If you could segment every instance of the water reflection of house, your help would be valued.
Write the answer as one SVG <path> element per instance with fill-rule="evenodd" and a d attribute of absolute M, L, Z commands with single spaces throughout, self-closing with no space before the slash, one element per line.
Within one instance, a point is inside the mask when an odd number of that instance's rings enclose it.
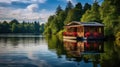
<path fill-rule="evenodd" d="M 84 44 L 79 42 L 80 43 L 74 42 L 69 42 L 65 41 L 64 43 L 64 47 L 68 54 L 70 54 L 74 56 L 80 56 L 81 54 L 80 53 L 84 51 Z"/>
<path fill-rule="evenodd" d="M 79 42 L 72 40 L 67 40 L 65 41 L 64 42 L 64 47 L 67 53 L 68 54 L 75 57 L 81 57 L 81 54 L 88 53 L 100 53 L 104 51 L 103 47 L 103 45 L 104 47 L 103 42 L 95 41 L 88 41 L 90 42 L 84 41 L 86 42 L 79 41 Z"/>
<path fill-rule="evenodd" d="M 81 62 L 82 64 L 84 61 L 85 64 L 92 63 L 93 65 L 93 67 L 99 67 L 98 64 L 100 64 L 100 54 L 104 52 L 104 42 L 102 41 L 92 41 L 94 40 L 90 41 L 80 41 L 74 40 L 64 39 L 63 42 L 65 52 L 65 56 L 68 61 L 73 61 L 77 62 L 77 64 L 79 67 Z"/>
<path fill-rule="evenodd" d="M 79 39 L 77 38 L 82 39 L 80 38 L 85 39 L 103 39 L 104 33 L 104 25 L 96 22 L 87 22 L 89 23 L 83 22 L 78 22 L 75 21 L 71 22 L 66 25 L 65 26 L 66 31 L 64 32 L 63 33 L 63 38 L 70 39 Z"/>

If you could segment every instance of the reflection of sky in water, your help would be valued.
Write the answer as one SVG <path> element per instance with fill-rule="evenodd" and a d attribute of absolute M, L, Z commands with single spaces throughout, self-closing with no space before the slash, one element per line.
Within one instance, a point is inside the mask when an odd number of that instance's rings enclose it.
<path fill-rule="evenodd" d="M 56 51 L 53 52 L 53 51 L 48 50 L 48 46 L 45 40 L 43 39 L 45 38 L 40 39 L 42 38 L 0 38 L 0 67 L 77 67 L 78 63 L 80 66 L 80 67 L 84 67 L 82 66 L 86 67 L 93 66 L 91 63 L 87 63 L 87 64 L 82 61 L 79 63 L 72 61 L 67 61 L 65 57 L 67 56 L 63 55 L 62 58 L 58 58 L 56 53 L 55 53 Z"/>

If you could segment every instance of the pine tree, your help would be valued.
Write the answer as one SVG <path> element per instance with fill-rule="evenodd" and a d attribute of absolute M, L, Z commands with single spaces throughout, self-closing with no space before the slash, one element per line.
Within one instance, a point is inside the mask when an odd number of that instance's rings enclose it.
<path fill-rule="evenodd" d="M 61 11 L 63 11 L 60 5 L 59 5 L 56 10 L 56 15 L 59 15 Z"/>
<path fill-rule="evenodd" d="M 76 8 L 71 9 L 68 13 L 67 17 L 64 23 L 65 24 L 66 24 L 72 21 L 79 21 L 82 16 L 82 7 L 81 3 L 77 3 L 75 7 Z"/>
<path fill-rule="evenodd" d="M 86 2 L 83 8 L 83 14 L 88 10 L 92 9 L 91 8 L 91 5 L 87 3 Z"/>
<path fill-rule="evenodd" d="M 92 8 L 91 9 L 86 11 L 84 15 L 82 17 L 81 21 L 84 22 L 101 22 L 100 17 L 99 7 L 100 7 L 96 1 L 92 6 Z"/>
<path fill-rule="evenodd" d="M 12 23 L 19 24 L 18 20 L 14 19 L 11 21 L 10 20 L 10 25 L 14 24 Z"/>
<path fill-rule="evenodd" d="M 65 18 L 66 18 L 65 11 L 64 11 L 60 12 L 60 13 L 57 17 L 58 20 L 59 30 L 63 29 Z"/>
<path fill-rule="evenodd" d="M 68 1 L 67 5 L 65 9 L 66 14 L 72 9 L 73 9 L 74 6 L 73 5 L 71 2 L 72 1 Z"/>

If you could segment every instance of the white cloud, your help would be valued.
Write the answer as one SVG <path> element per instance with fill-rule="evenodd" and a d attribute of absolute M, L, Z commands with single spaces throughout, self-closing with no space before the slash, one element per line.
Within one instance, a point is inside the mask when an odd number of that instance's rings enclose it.
<path fill-rule="evenodd" d="M 14 1 L 20 1 L 21 2 L 32 3 L 25 8 L 17 8 L 17 9 L 13 7 L 5 7 L 7 8 L 3 7 L 0 7 L 0 21 L 3 20 L 7 20 L 8 21 L 13 19 L 17 19 L 17 20 L 21 21 L 25 20 L 23 21 L 35 21 L 46 22 L 49 16 L 53 14 L 55 12 L 51 11 L 47 11 L 46 9 L 41 9 L 40 11 L 38 3 L 43 3 L 47 0 L 0 0 L 0 2 L 5 3 L 10 3 Z"/>
<path fill-rule="evenodd" d="M 15 1 L 19 2 L 28 3 L 45 3 L 47 1 L 45 0 L 0 0 L 1 3 L 10 3 Z"/>
<path fill-rule="evenodd" d="M 5 3 L 11 3 L 11 0 L 0 0 L 0 2 Z"/>
<path fill-rule="evenodd" d="M 15 1 L 27 3 L 45 3 L 47 1 L 45 0 L 13 0 L 11 1 Z"/>
<path fill-rule="evenodd" d="M 38 2 L 42 3 L 46 2 L 46 0 L 38 0 Z"/>
<path fill-rule="evenodd" d="M 71 1 L 72 2 L 74 0 L 65 0 L 67 1 Z"/>
<path fill-rule="evenodd" d="M 36 10 L 39 8 L 38 4 L 32 4 L 28 6 L 27 9 L 32 12 L 38 11 Z"/>
<path fill-rule="evenodd" d="M 0 7 L 0 20 L 7 20 L 18 19 L 20 21 L 24 21 L 22 20 L 27 21 L 35 21 L 46 22 L 49 16 L 53 14 L 55 12 L 48 11 L 45 9 L 40 10 L 36 11 L 33 11 L 38 9 L 38 5 L 36 4 L 30 4 L 32 5 L 28 5 L 25 9 L 20 9 L 22 8 L 18 9 L 8 8 Z M 2 19 L 3 18 L 5 19 Z"/>

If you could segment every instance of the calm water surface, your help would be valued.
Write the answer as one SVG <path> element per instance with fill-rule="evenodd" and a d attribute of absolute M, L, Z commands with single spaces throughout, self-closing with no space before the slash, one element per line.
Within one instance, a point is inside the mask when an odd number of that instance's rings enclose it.
<path fill-rule="evenodd" d="M 119 67 L 120 65 L 120 47 L 117 46 L 115 42 L 110 41 L 106 42 L 98 41 L 83 41 L 85 42 L 80 41 L 76 42 L 77 41 L 63 40 L 65 41 L 60 40 L 55 36 L 43 37 L 40 35 L 34 35 L 18 36 L 14 35 L 10 36 L 5 36 L 7 37 L 1 35 L 0 40 L 0 67 Z"/>

